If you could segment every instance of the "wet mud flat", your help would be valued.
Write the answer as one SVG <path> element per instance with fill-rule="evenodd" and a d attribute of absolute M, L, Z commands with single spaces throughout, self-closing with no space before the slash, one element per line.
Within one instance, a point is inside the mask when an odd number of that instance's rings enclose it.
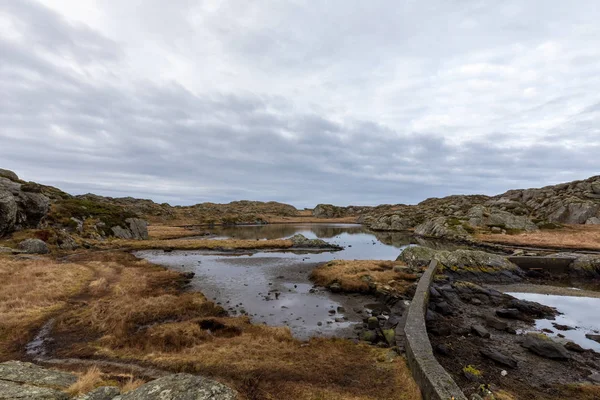
<path fill-rule="evenodd" d="M 427 317 L 428 332 L 437 359 L 452 376 L 466 394 L 476 393 L 481 384 L 489 384 L 493 391 L 504 390 L 519 399 L 560 399 L 577 397 L 564 397 L 564 389 L 567 385 L 580 384 L 594 385 L 600 383 L 600 354 L 595 351 L 600 348 L 597 343 L 583 337 L 572 316 L 572 310 L 564 310 L 565 314 L 561 314 L 561 305 L 566 303 L 565 299 L 558 303 L 545 302 L 541 304 L 531 300 L 540 300 L 536 295 L 517 293 L 506 294 L 486 286 L 467 282 L 440 281 L 433 285 Z M 583 329 L 594 335 L 595 321 Z M 584 297 L 575 297 L 580 301 L 591 300 Z"/>
<path fill-rule="evenodd" d="M 308 278 L 310 273 L 317 265 L 332 259 L 335 253 L 295 252 L 272 251 L 268 252 L 221 252 L 199 251 L 175 251 L 166 253 L 162 250 L 135 252 L 136 256 L 181 272 L 192 272 L 196 274 L 191 283 L 193 289 L 199 291 L 229 312 L 230 315 L 248 315 L 254 323 L 262 323 L 274 326 L 288 326 L 296 338 L 303 340 L 316 336 L 331 336 L 347 338 L 357 338 L 356 331 L 362 329 L 363 321 L 374 308 L 384 308 L 373 295 L 332 293 L 324 288 L 316 287 Z"/>

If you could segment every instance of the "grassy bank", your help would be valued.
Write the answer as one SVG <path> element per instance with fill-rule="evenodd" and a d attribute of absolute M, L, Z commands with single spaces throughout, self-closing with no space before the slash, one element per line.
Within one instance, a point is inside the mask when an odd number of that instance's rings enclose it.
<path fill-rule="evenodd" d="M 528 232 L 512 235 L 490 234 L 480 234 L 476 235 L 476 239 L 483 242 L 520 246 L 525 246 L 563 249 L 586 250 L 600 250 L 600 226 L 596 225 L 567 225 L 557 229 L 547 230 L 542 230 L 534 232 Z"/>
<path fill-rule="evenodd" d="M 228 317 L 224 311 L 199 293 L 184 290 L 185 278 L 180 274 L 138 259 L 126 252 L 104 251 L 72 254 L 62 263 L 48 257 L 37 260 L 16 260 L 12 257 L 1 257 L 0 262 L 1 329 L 2 360 L 24 357 L 24 345 L 50 317 L 56 320 L 51 334 L 54 340 L 53 357 L 64 358 L 109 359 L 140 363 L 176 372 L 193 372 L 214 378 L 239 390 L 244 399 L 420 399 L 418 390 L 403 360 L 392 356 L 388 349 L 381 349 L 337 339 L 314 339 L 306 343 L 295 340 L 287 328 L 251 324 L 247 317 Z"/>

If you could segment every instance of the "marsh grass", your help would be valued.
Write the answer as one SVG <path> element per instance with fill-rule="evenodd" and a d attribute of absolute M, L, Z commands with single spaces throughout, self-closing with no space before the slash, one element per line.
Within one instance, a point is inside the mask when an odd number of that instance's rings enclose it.
<path fill-rule="evenodd" d="M 328 287 L 334 283 L 338 283 L 343 291 L 350 292 L 357 292 L 366 293 L 374 291 L 378 286 L 387 286 L 397 292 L 404 292 L 418 277 L 411 273 L 405 272 L 400 269 L 394 267 L 401 267 L 405 265 L 400 262 L 377 260 L 335 260 L 321 265 L 313 270 L 310 277 L 317 285 Z"/>

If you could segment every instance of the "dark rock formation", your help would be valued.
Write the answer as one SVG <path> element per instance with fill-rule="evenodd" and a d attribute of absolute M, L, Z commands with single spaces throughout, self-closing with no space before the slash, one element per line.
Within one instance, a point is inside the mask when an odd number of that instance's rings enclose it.
<path fill-rule="evenodd" d="M 559 360 L 565 360 L 570 358 L 570 355 L 564 346 L 555 342 L 547 336 L 542 334 L 531 333 L 526 335 L 525 342 L 521 345 L 534 353 L 542 357 Z"/>
<path fill-rule="evenodd" d="M 22 190 L 25 185 L 7 178 L 0 177 L 0 236 L 10 233 L 16 230 L 27 228 L 36 228 L 42 219 L 48 212 L 50 204 L 50 199 L 42 193 Z"/>

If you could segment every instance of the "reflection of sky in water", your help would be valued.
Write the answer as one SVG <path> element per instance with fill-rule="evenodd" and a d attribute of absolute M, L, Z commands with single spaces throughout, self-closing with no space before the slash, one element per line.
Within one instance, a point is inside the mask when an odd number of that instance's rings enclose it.
<path fill-rule="evenodd" d="M 519 299 L 537 302 L 549 306 L 554 307 L 563 314 L 556 317 L 556 320 L 536 320 L 536 328 L 540 330 L 546 328 L 551 330 L 556 333 L 550 336 L 555 336 L 559 333 L 563 335 L 568 339 L 580 345 L 584 348 L 600 351 L 600 343 L 588 339 L 584 336 L 589 333 L 595 334 L 600 328 L 600 299 L 594 298 L 548 295 L 543 294 L 523 293 L 506 293 Z M 570 326 L 578 329 L 567 331 L 559 331 L 551 324 L 553 323 Z"/>

